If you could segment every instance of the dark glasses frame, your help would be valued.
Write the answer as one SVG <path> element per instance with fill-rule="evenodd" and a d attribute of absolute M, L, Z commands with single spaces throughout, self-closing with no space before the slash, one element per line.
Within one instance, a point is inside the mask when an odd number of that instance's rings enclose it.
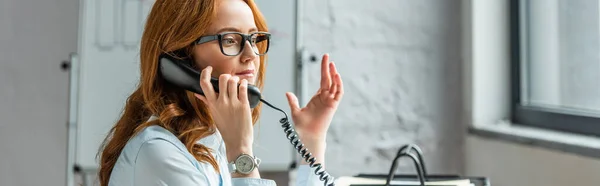
<path fill-rule="evenodd" d="M 265 38 L 257 38 L 257 40 L 255 44 L 258 43 L 262 42 L 266 40 L 266 49 L 264 54 L 259 54 L 258 51 L 252 50 L 255 54 L 261 56 L 267 54 L 268 51 L 270 46 L 270 42 L 271 34 L 267 32 L 254 32 L 249 34 L 245 34 L 238 32 L 226 32 L 222 33 L 219 33 L 219 34 L 203 36 L 196 40 L 195 43 L 196 45 L 206 43 L 211 41 L 218 40 L 219 46 L 222 53 L 223 54 L 227 56 L 236 56 L 240 54 L 244 49 L 246 41 L 248 41 L 251 45 L 252 47 L 252 42 L 251 40 L 254 35 L 260 34 L 264 34 Z M 241 36 L 242 40 L 242 42 L 240 42 L 240 50 L 234 55 L 226 54 L 223 48 L 222 43 L 223 36 L 229 34 L 237 34 Z"/>

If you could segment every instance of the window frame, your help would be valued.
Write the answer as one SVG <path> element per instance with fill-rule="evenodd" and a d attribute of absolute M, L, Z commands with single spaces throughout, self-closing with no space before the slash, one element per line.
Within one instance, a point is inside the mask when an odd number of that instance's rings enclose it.
<path fill-rule="evenodd" d="M 600 116 L 593 114 L 585 114 L 580 112 L 525 105 L 521 103 L 522 97 L 521 90 L 524 88 L 522 82 L 522 73 L 521 46 L 522 48 L 521 16 L 525 13 L 520 9 L 522 5 L 527 0 L 510 0 L 509 16 L 510 26 L 510 53 L 511 97 L 511 122 L 519 125 L 536 127 L 566 132 L 576 133 L 586 135 L 600 136 Z"/>

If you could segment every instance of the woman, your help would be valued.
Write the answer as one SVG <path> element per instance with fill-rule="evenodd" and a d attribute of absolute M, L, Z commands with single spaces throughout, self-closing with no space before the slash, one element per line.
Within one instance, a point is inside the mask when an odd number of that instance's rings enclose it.
<path fill-rule="evenodd" d="M 141 44 L 141 80 L 135 92 L 128 98 L 123 114 L 106 138 L 101 153 L 99 180 L 102 186 L 107 185 L 275 185 L 272 180 L 261 179 L 257 168 L 259 162 L 252 152 L 253 137 L 253 125 L 260 115 L 260 105 L 251 110 L 246 93 L 248 83 L 262 88 L 264 79 L 266 54 L 269 40 L 265 21 L 253 0 L 157 0 L 148 16 Z M 326 133 L 343 93 L 342 81 L 328 55 L 324 55 L 322 60 L 321 87 L 304 108 L 299 108 L 296 97 L 291 93 L 286 94 L 292 113 L 292 118 L 300 138 L 319 163 L 324 164 L 325 144 Z M 189 65 L 202 72 L 200 83 L 205 95 L 198 95 L 170 85 L 161 78 L 158 72 L 158 57 L 165 54 L 189 61 Z M 304 162 L 299 168 L 298 185 L 323 184 Z M 209 82 L 210 77 L 218 77 L 220 93 L 216 93 Z"/>

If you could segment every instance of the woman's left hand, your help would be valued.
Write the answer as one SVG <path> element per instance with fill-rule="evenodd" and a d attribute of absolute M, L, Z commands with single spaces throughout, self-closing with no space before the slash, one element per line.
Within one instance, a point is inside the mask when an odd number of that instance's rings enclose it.
<path fill-rule="evenodd" d="M 333 117 L 344 94 L 342 80 L 340 75 L 335 67 L 334 63 L 329 61 L 329 55 L 325 54 L 322 59 L 321 70 L 321 79 L 320 88 L 304 108 L 300 108 L 296 96 L 292 93 L 286 93 L 289 102 L 295 127 L 299 135 L 302 142 L 304 142 L 310 152 L 316 157 L 318 162 L 322 162 L 324 156 L 326 135 Z"/>

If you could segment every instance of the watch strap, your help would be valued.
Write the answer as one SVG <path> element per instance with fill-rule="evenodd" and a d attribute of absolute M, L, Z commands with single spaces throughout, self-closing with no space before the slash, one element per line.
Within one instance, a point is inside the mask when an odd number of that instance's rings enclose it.
<path fill-rule="evenodd" d="M 235 165 L 235 162 L 229 162 L 228 165 L 228 169 L 230 173 L 233 173 L 237 172 L 237 169 Z"/>

